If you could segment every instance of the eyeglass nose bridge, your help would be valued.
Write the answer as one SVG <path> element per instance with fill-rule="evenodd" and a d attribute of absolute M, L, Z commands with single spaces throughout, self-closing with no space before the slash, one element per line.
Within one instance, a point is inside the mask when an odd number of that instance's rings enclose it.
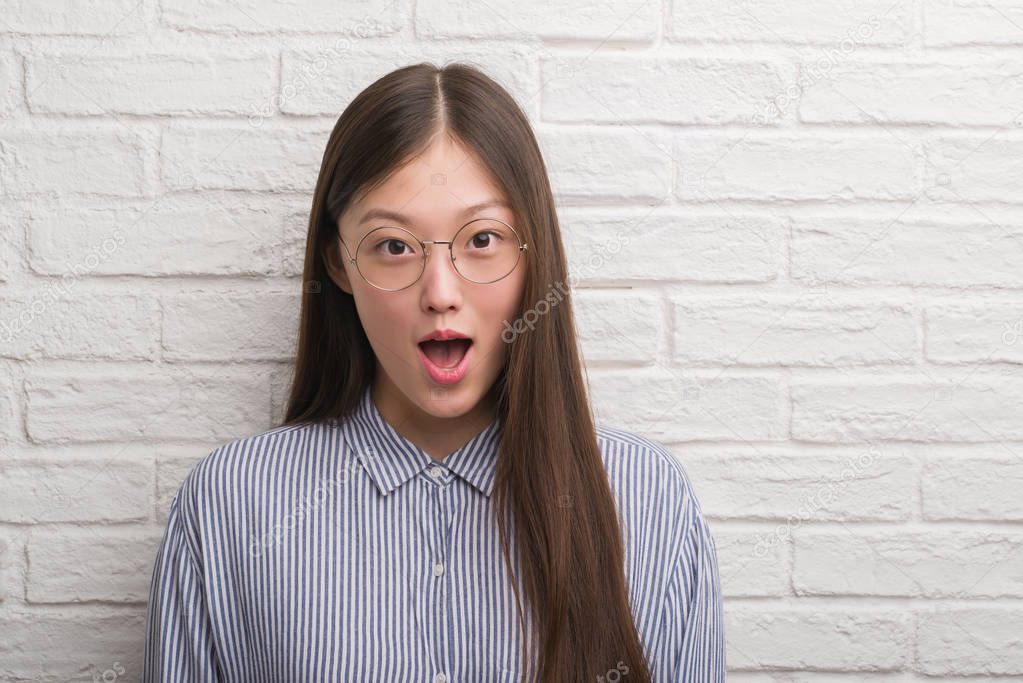
<path fill-rule="evenodd" d="M 468 280 L 455 265 L 456 257 L 453 250 L 453 240 L 425 240 L 419 239 L 420 242 L 423 247 L 424 252 L 423 265 L 423 271 L 425 272 L 427 261 L 431 254 L 430 245 L 439 244 L 444 244 L 448 245 L 448 248 L 450 260 L 455 267 L 456 274 Z M 423 276 L 421 272 L 420 277 Z"/>
<path fill-rule="evenodd" d="M 452 260 L 454 257 L 451 245 L 453 244 L 453 240 L 425 240 L 419 239 L 420 242 L 424 249 L 424 254 L 429 257 L 430 253 L 429 245 L 438 244 L 447 244 L 452 255 Z"/>

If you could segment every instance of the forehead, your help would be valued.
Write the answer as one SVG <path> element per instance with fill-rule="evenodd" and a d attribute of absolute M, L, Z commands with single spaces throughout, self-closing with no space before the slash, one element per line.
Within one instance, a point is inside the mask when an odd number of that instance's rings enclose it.
<path fill-rule="evenodd" d="M 511 222 L 513 214 L 507 198 L 488 170 L 470 150 L 445 136 L 438 136 L 434 143 L 421 155 L 396 170 L 382 183 L 350 205 L 342 218 L 342 226 L 352 230 L 366 229 L 381 221 L 411 224 L 423 230 L 450 230 L 452 222 L 467 221 L 482 214 Z"/>

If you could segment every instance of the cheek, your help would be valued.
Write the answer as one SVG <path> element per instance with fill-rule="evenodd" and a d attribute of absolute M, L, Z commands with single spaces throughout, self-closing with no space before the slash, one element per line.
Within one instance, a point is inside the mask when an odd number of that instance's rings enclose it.
<path fill-rule="evenodd" d="M 403 309 L 398 297 L 375 290 L 371 292 L 366 292 L 356 299 L 356 304 L 360 319 L 368 336 L 378 341 L 393 341 L 401 336 L 408 318 L 407 314 L 402 313 Z"/>
<path fill-rule="evenodd" d="M 494 333 L 498 335 L 505 330 L 505 321 L 510 325 L 514 325 L 516 317 L 520 309 L 520 302 L 522 295 L 522 286 L 518 283 L 512 282 L 507 285 L 498 287 L 489 295 L 482 299 L 479 310 L 484 317 L 488 328 Z"/>
<path fill-rule="evenodd" d="M 524 274 L 517 271 L 518 277 L 510 277 L 506 289 L 500 298 L 502 304 L 502 319 L 507 319 L 510 323 L 515 321 L 513 319 L 519 312 L 521 307 L 523 311 L 530 306 L 522 306 L 522 299 L 525 287 Z"/>

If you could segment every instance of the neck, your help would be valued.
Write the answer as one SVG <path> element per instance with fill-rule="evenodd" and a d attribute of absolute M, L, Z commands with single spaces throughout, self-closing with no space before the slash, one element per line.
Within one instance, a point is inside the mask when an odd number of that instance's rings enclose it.
<path fill-rule="evenodd" d="M 489 391 L 484 397 L 462 414 L 439 417 L 429 412 L 408 397 L 390 381 L 383 372 L 378 372 L 371 388 L 371 398 L 382 417 L 402 436 L 420 448 L 435 460 L 441 460 L 469 441 L 492 423 L 496 416 L 496 410 Z M 443 403 L 443 398 L 438 403 Z"/>

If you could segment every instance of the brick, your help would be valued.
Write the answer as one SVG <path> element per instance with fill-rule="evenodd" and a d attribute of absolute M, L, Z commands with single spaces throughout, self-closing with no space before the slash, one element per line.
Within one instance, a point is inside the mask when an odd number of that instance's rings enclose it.
<path fill-rule="evenodd" d="M 506 49 L 469 47 L 460 50 L 454 56 L 446 43 L 434 45 L 429 43 L 388 45 L 386 49 L 352 43 L 342 40 L 316 49 L 286 49 L 281 54 L 281 85 L 276 104 L 283 113 L 299 115 L 327 115 L 335 117 L 339 114 L 339 103 L 350 102 L 364 87 L 395 69 L 412 63 L 430 62 L 439 66 L 452 61 L 468 62 L 480 68 L 506 88 L 526 111 L 539 94 L 537 68 L 533 53 L 515 45 Z M 274 115 L 274 106 L 253 112 L 249 122 L 254 125 L 263 125 L 263 118 Z"/>
<path fill-rule="evenodd" d="M 581 289 L 576 299 L 574 311 L 578 336 L 585 360 L 589 362 L 628 363 L 651 363 L 656 359 L 662 324 L 661 304 L 658 298 L 631 294 L 627 292 L 590 292 Z M 552 286 L 549 291 L 553 297 L 562 297 L 566 293 Z M 536 304 L 529 309 L 540 310 Z M 548 306 L 559 305 L 548 302 Z"/>
<path fill-rule="evenodd" d="M 1023 459 L 1011 452 L 1006 453 L 1005 449 L 1013 447 L 997 445 L 990 448 L 992 454 L 987 456 L 965 454 L 952 457 L 936 457 L 925 462 L 922 469 L 921 482 L 922 516 L 929 520 L 946 520 L 950 519 L 1004 521 L 1023 521 L 1023 498 L 1018 494 L 1023 488 Z"/>
<path fill-rule="evenodd" d="M 0 606 L 22 600 L 24 596 L 23 564 L 24 552 L 23 541 L 11 530 L 0 531 Z"/>
<path fill-rule="evenodd" d="M 55 284 L 49 287 L 41 287 L 29 292 L 0 296 L 0 338 L 3 342 L 4 354 L 19 358 L 118 359 L 145 359 L 154 357 L 156 334 L 155 322 L 157 309 L 154 301 L 139 296 L 65 293 L 66 288 Z"/>
<path fill-rule="evenodd" d="M 272 251 L 264 250 L 259 251 L 263 259 L 269 259 L 270 263 L 269 267 L 283 275 L 293 277 L 302 277 L 304 270 L 304 262 L 306 250 L 306 242 L 309 226 L 309 208 L 304 208 L 299 210 L 287 211 L 283 219 L 283 244 Z"/>
<path fill-rule="evenodd" d="M 1023 597 L 1023 534 L 999 532 L 927 530 L 868 531 L 848 525 L 835 531 L 797 530 L 794 535 L 795 543 L 793 584 L 798 595 L 846 595 L 944 598 Z"/>
<path fill-rule="evenodd" d="M 906 521 L 918 506 L 915 490 L 918 469 L 914 461 L 890 445 L 879 447 L 871 445 L 840 454 L 816 451 L 803 455 L 760 452 L 754 455 L 731 454 L 687 455 L 700 495 L 701 505 L 710 517 L 726 519 L 775 520 L 782 523 L 769 528 L 770 533 L 762 536 L 761 545 L 765 550 L 790 537 L 794 530 L 805 522 L 838 521 Z"/>
<path fill-rule="evenodd" d="M 26 61 L 28 104 L 32 112 L 88 115 L 113 114 L 200 115 L 217 115 L 246 113 L 270 101 L 276 89 L 277 57 L 272 54 L 239 50 L 228 53 L 204 52 L 160 52 L 102 55 L 68 52 L 31 54 Z"/>
<path fill-rule="evenodd" d="M 1023 101 L 1023 61 L 986 60 L 967 64 L 846 62 L 837 65 L 823 78 L 811 82 L 804 90 L 799 106 L 800 120 L 812 122 L 928 124 L 1005 126 L 1013 124 Z"/>
<path fill-rule="evenodd" d="M 336 33 L 355 38 L 366 38 L 391 34 L 399 28 L 404 17 L 400 5 L 384 0 L 364 0 L 358 4 L 338 3 L 327 0 L 307 0 L 298 12 L 294 6 L 250 0 L 235 0 L 213 4 L 199 0 L 178 0 L 160 7 L 160 20 L 162 24 L 177 28 L 214 32 L 267 33 L 291 32 L 302 33 Z"/>
<path fill-rule="evenodd" d="M 771 282 L 783 267 L 786 225 L 783 220 L 768 216 L 737 213 L 709 216 L 684 215 L 663 210 L 641 210 L 636 213 L 608 216 L 589 213 L 565 214 L 560 220 L 571 282 L 584 284 L 623 280 L 647 282 L 681 281 L 715 283 Z"/>
<path fill-rule="evenodd" d="M 315 187 L 324 147 L 330 131 L 298 129 L 292 126 L 278 130 L 248 126 L 227 128 L 172 128 L 164 131 L 161 144 L 161 177 L 163 186 L 171 190 L 205 190 L 296 191 L 309 192 Z"/>
<path fill-rule="evenodd" d="M 760 42 L 834 45 L 841 48 L 840 58 L 865 45 L 895 45 L 904 43 L 912 25 L 911 4 L 904 0 L 893 2 L 886 0 L 834 0 L 828 4 L 827 11 L 821 11 L 820 5 L 804 0 L 793 2 L 774 0 L 751 2 L 717 3 L 712 0 L 690 0 L 674 4 L 669 27 L 671 37 L 702 42 Z"/>
<path fill-rule="evenodd" d="M 1017 204 L 1023 202 L 1023 164 L 1018 163 L 1023 151 L 1023 138 L 1003 134 L 962 137 L 948 137 L 935 140 L 927 144 L 927 183 L 929 194 L 933 199 L 960 202 L 996 201 Z"/>
<path fill-rule="evenodd" d="M 865 306 L 835 301 L 815 302 L 813 293 L 801 297 L 697 298 L 687 295 L 673 306 L 675 336 L 673 360 L 677 362 L 722 365 L 774 366 L 781 365 L 830 367 L 844 365 L 909 364 L 916 354 L 917 340 L 914 311 L 909 306 Z"/>
<path fill-rule="evenodd" d="M 283 229 L 291 224 L 293 214 L 285 202 L 265 206 L 257 200 L 239 201 L 205 192 L 200 198 L 167 198 L 142 206 L 92 205 L 76 208 L 63 207 L 45 211 L 33 211 L 28 225 L 29 261 L 33 271 L 46 275 L 219 275 L 260 276 L 284 274 L 281 252 L 287 247 Z M 66 229 L 73 219 L 76 230 Z"/>
<path fill-rule="evenodd" d="M 132 678 L 142 670 L 142 638 L 146 627 L 144 607 L 136 607 L 130 610 L 75 612 L 60 607 L 58 611 L 7 612 L 0 614 L 0 660 L 4 665 L 4 674 L 16 680 L 115 680 L 125 674 Z"/>
<path fill-rule="evenodd" d="M 619 57 L 552 57 L 542 61 L 542 112 L 544 120 L 586 122 L 657 122 L 687 124 L 751 123 L 757 121 L 793 80 L 786 67 L 776 62 L 678 57 L 656 54 L 647 56 L 624 55 Z"/>
<path fill-rule="evenodd" d="M 14 438 L 16 433 L 20 439 L 20 427 L 19 410 L 17 406 L 21 399 L 20 392 L 20 381 L 16 379 L 14 367 L 10 365 L 0 364 L 0 445 Z"/>
<path fill-rule="evenodd" d="M 836 217 L 798 217 L 793 220 L 790 251 L 792 278 L 799 280 L 853 284 L 883 284 L 925 286 L 1020 288 L 1023 284 L 1019 277 L 1019 263 L 1023 262 L 1023 223 L 998 225 L 990 223 L 951 224 L 946 221 L 917 219 L 900 221 L 897 217 L 900 211 L 882 218 Z"/>
<path fill-rule="evenodd" d="M 31 535 L 28 545 L 27 602 L 32 603 L 58 603 L 92 601 L 102 601 L 128 603 L 147 602 L 149 581 L 162 536 L 162 532 L 116 529 L 72 528 L 68 529 L 39 531 Z"/>
<path fill-rule="evenodd" d="M 762 544 L 763 533 L 752 531 L 735 531 L 716 528 L 713 533 L 719 567 L 719 576 L 723 593 L 726 598 L 749 597 L 777 597 L 790 595 L 789 578 L 791 567 L 791 547 L 787 539 L 780 539 L 778 543 Z"/>
<path fill-rule="evenodd" d="M 235 361 L 240 360 L 289 360 L 294 358 L 300 306 L 299 294 L 224 291 L 168 296 L 161 299 L 163 358 L 176 361 L 203 360 Z"/>
<path fill-rule="evenodd" d="M 927 381 L 914 378 L 848 383 L 802 383 L 792 386 L 792 437 L 799 440 L 837 443 L 873 440 L 981 442 L 1023 438 L 1023 426 L 1016 417 L 1023 408 L 1023 383 L 1001 378 L 984 379 L 975 373 L 968 378 L 965 373 L 960 377 L 951 377 L 944 381 Z"/>
<path fill-rule="evenodd" d="M 734 608 L 726 613 L 726 633 L 730 634 L 728 657 L 728 670 L 803 669 L 834 671 L 887 671 L 898 670 L 910 663 L 912 658 L 912 615 L 903 610 L 860 609 L 844 608 L 839 612 L 813 607 L 800 609 L 771 607 L 766 609 Z"/>
<path fill-rule="evenodd" d="M 415 5 L 415 34 L 422 38 L 501 38 L 531 41 L 538 37 L 545 39 L 599 40 L 603 42 L 624 41 L 650 41 L 656 39 L 660 23 L 660 10 L 657 5 L 639 0 L 627 0 L 615 3 L 589 4 L 578 2 L 559 5 L 555 11 L 564 18 L 571 17 L 571 21 L 552 21 L 551 5 L 541 0 L 525 0 L 519 3 L 500 5 L 500 11 L 489 5 L 470 6 L 443 2 L 439 0 L 422 0 Z"/>
<path fill-rule="evenodd" d="M 670 137 L 656 131 L 615 130 L 567 127 L 557 129 L 539 128 L 536 132 L 555 194 L 562 198 L 615 199 L 637 201 L 662 201 L 670 195 L 673 163 Z"/>
<path fill-rule="evenodd" d="M 14 273 L 22 270 L 21 256 L 25 251 L 22 240 L 25 232 L 25 227 L 26 220 L 22 212 L 14 207 L 15 202 L 11 201 L 5 206 L 0 207 L 0 246 L 0 283 L 7 282 Z"/>
<path fill-rule="evenodd" d="M 1023 611 L 1012 608 L 1010 603 L 1003 610 L 996 607 L 938 607 L 921 613 L 918 618 L 917 631 L 917 662 L 921 674 L 937 676 L 966 675 L 1023 675 L 1023 648 L 1019 648 L 1019 634 L 1023 632 Z"/>
<path fill-rule="evenodd" d="M 0 522 L 31 524 L 51 522 L 108 522 L 144 521 L 148 518 L 152 503 L 152 476 L 150 466 L 142 463 L 120 462 L 108 459 L 99 461 L 47 462 L 14 462 L 0 463 L 0 486 L 6 493 L 0 500 Z"/>
<path fill-rule="evenodd" d="M 1023 363 L 1023 303 L 1017 305 L 985 303 L 955 304 L 930 307 L 926 309 L 926 337 L 925 354 L 928 359 L 939 362 L 956 363 L 1000 362 Z"/>
<path fill-rule="evenodd" d="M 783 439 L 786 424 L 784 394 L 778 381 L 767 378 L 702 376 L 659 369 L 655 371 L 635 371 L 611 370 L 589 372 L 596 418 L 642 433 L 650 438 L 668 441 L 704 440 L 712 439 L 755 441 Z M 620 401 L 621 396 L 630 396 L 628 403 Z"/>
<path fill-rule="evenodd" d="M 676 137 L 674 156 L 679 168 L 675 188 L 676 197 L 686 201 L 711 201 L 717 199 L 777 200 L 782 199 L 804 200 L 913 199 L 920 194 L 919 153 L 915 145 L 908 146 L 890 137 L 826 134 L 810 136 L 772 135 L 751 132 L 741 136 L 684 134 Z"/>
<path fill-rule="evenodd" d="M 283 423 L 285 419 L 288 400 L 290 396 L 294 373 L 294 364 L 290 363 L 285 366 L 277 367 L 271 370 L 270 379 L 271 423 L 275 425 Z"/>
<path fill-rule="evenodd" d="M 71 441 L 141 440 L 186 438 L 207 440 L 233 438 L 242 433 L 257 433 L 266 429 L 269 415 L 268 382 L 265 371 L 227 368 L 195 368 L 164 366 L 158 369 L 72 368 L 63 370 L 45 369 L 34 371 L 26 378 L 27 410 L 26 422 L 29 438 L 36 443 L 64 443 Z"/>
<path fill-rule="evenodd" d="M 122 36 L 142 31 L 145 26 L 145 8 L 136 0 L 106 0 L 101 3 L 84 3 L 73 0 L 57 0 L 47 3 L 46 12 L 39 11 L 38 4 L 30 0 L 7 0 L 4 4 L 4 14 L 3 19 L 5 32 L 25 34 L 78 36 L 82 35 L 103 36 Z"/>
<path fill-rule="evenodd" d="M 19 104 L 18 92 L 20 68 L 20 57 L 12 52 L 0 51 L 0 115 L 7 114 L 13 111 Z"/>
<path fill-rule="evenodd" d="M 148 143 L 138 135 L 120 128 L 101 128 L 80 129 L 70 124 L 55 130 L 5 130 L 0 148 L 0 189 L 11 196 L 66 195 L 79 194 L 124 197 L 138 196 L 146 191 L 146 163 Z M 98 155 L 95 150 L 104 150 Z"/>
<path fill-rule="evenodd" d="M 1023 4 L 1016 0 L 931 0 L 922 5 L 923 17 L 923 36 L 926 46 L 1007 45 L 1023 45 L 1023 32 L 1019 28 L 1023 23 Z"/>

